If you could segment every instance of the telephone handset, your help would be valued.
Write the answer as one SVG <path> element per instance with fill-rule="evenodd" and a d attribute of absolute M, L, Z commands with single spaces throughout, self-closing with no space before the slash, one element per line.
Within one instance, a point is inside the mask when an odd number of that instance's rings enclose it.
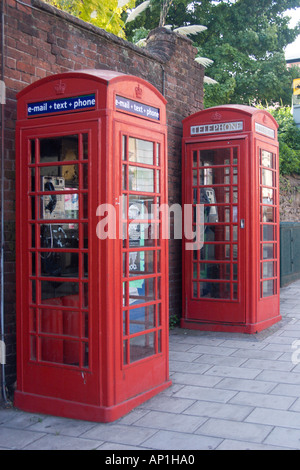
<path fill-rule="evenodd" d="M 43 196 L 42 201 L 42 219 L 65 219 L 65 194 L 58 194 L 57 191 L 61 191 L 65 189 L 65 180 L 63 177 L 47 176 L 42 176 L 42 191 L 52 192 L 52 191 L 57 193 L 52 194 Z"/>
<path fill-rule="evenodd" d="M 55 194 L 50 196 L 50 199 L 48 203 L 45 207 L 45 211 L 49 211 L 50 213 L 51 214 L 54 210 L 56 206 L 57 202 L 57 198 Z M 44 189 L 46 191 L 55 191 L 55 189 L 53 184 L 51 181 L 47 181 L 45 184 Z"/>

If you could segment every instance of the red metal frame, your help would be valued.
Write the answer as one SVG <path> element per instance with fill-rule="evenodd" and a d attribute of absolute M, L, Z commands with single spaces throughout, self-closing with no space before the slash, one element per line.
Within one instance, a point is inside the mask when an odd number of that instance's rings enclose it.
<path fill-rule="evenodd" d="M 182 327 L 194 329 L 254 333 L 268 327 L 281 319 L 279 311 L 279 165 L 277 134 L 278 125 L 269 113 L 247 106 L 230 105 L 221 107 L 211 108 L 192 115 L 183 121 L 183 204 L 204 204 L 204 243 L 202 248 L 190 252 L 185 249 L 187 240 L 183 239 L 183 314 L 181 322 Z M 215 199 L 205 200 L 208 194 L 212 194 Z M 262 151 L 265 156 L 263 165 L 261 158 Z M 272 168 L 264 166 L 272 164 Z"/>
<path fill-rule="evenodd" d="M 154 240 L 154 247 L 131 247 L 117 230 L 114 238 L 97 237 L 100 204 L 110 204 L 115 211 L 117 226 L 120 219 L 120 203 L 122 194 L 159 198 L 161 203 L 167 202 L 167 149 L 165 100 L 153 86 L 138 78 L 100 70 L 61 74 L 46 78 L 28 87 L 18 95 L 17 154 L 17 387 L 15 395 L 15 406 L 25 410 L 98 421 L 112 421 L 170 385 L 168 367 L 168 240 Z M 129 332 L 129 313 L 134 309 L 129 302 L 123 307 L 123 282 L 127 285 L 133 280 L 146 284 L 150 279 L 154 287 L 151 300 L 146 297 L 138 306 L 153 314 L 150 326 L 145 312 L 143 325 L 140 318 L 133 321 L 140 327 L 138 332 Z M 122 147 L 124 136 L 153 143 L 155 161 L 152 165 L 122 161 Z M 153 192 L 129 191 L 122 188 L 122 166 L 155 172 Z M 151 251 L 154 263 L 152 271 L 131 278 L 128 264 L 123 276 L 123 255 L 129 263 L 129 251 L 143 253 L 143 260 Z M 124 346 L 135 340 L 143 354 L 133 360 L 128 348 L 124 357 Z M 116 100 L 120 95 L 125 100 L 119 107 Z M 160 161 L 156 162 L 156 152 L 159 147 Z M 29 108 L 38 114 L 29 117 Z M 123 310 L 127 326 L 123 330 Z M 149 337 L 153 341 L 147 350 Z M 68 105 L 73 110 L 64 112 Z M 87 109 L 76 110 L 79 105 Z M 160 265 L 158 270 L 158 253 L 160 257 Z M 146 110 L 141 112 L 143 104 Z"/>

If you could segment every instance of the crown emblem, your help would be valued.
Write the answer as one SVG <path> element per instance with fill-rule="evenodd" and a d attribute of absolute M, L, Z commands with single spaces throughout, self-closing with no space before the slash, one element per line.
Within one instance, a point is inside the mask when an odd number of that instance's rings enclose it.
<path fill-rule="evenodd" d="M 211 120 L 214 121 L 220 121 L 222 119 L 222 115 L 218 112 L 214 112 L 211 117 Z"/>
<path fill-rule="evenodd" d="M 66 86 L 66 84 L 60 80 L 54 87 L 57 95 L 62 94 L 66 93 L 65 92 Z"/>
<path fill-rule="evenodd" d="M 139 99 L 141 99 L 143 94 L 143 91 L 141 87 L 140 86 L 139 84 L 135 89 L 136 97 Z"/>

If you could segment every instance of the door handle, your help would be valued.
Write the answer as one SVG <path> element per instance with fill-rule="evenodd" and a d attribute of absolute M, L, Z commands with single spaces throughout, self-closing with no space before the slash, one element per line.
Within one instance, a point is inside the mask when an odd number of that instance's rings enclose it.
<path fill-rule="evenodd" d="M 240 222 L 240 228 L 243 229 L 245 228 L 245 219 L 241 219 Z"/>

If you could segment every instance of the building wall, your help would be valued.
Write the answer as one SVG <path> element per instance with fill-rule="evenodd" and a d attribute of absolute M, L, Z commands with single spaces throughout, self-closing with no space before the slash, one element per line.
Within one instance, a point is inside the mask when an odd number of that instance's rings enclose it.
<path fill-rule="evenodd" d="M 16 94 L 25 87 L 37 80 L 51 74 L 83 69 L 104 68 L 138 76 L 152 83 L 167 98 L 168 138 L 169 204 L 181 203 L 181 147 L 182 119 L 203 108 L 203 84 L 204 68 L 194 61 L 197 51 L 190 40 L 163 28 L 158 28 L 150 33 L 146 49 L 142 49 L 52 7 L 39 0 L 2 0 L 4 4 L 5 35 L 4 40 L 4 75 L 6 90 L 5 118 L 4 122 L 5 142 L 4 148 L 5 234 L 5 337 L 7 356 L 6 374 L 8 387 L 15 381 L 15 325 L 16 321 L 15 304 L 15 142 Z M 170 315 L 181 316 L 181 240 L 170 240 Z"/>

